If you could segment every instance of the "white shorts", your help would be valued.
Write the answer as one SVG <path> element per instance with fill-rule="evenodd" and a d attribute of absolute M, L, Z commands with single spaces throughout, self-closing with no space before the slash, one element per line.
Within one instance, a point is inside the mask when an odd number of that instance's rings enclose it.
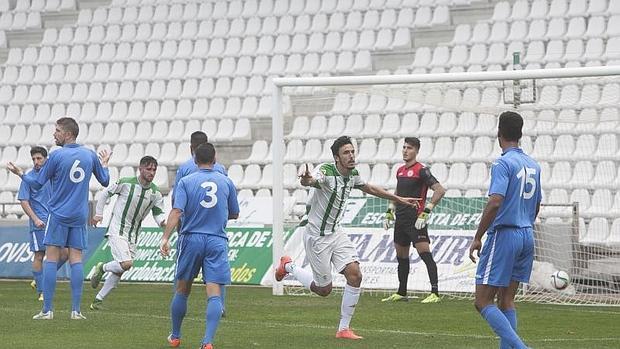
<path fill-rule="evenodd" d="M 359 261 L 357 250 L 347 235 L 343 232 L 322 236 L 311 235 L 306 232 L 304 236 L 304 243 L 306 255 L 313 272 L 313 278 L 316 285 L 322 287 L 329 285 L 332 281 L 332 264 L 334 270 L 340 274 L 348 264 Z"/>
<path fill-rule="evenodd" d="M 132 260 L 135 258 L 135 244 L 129 242 L 126 237 L 115 235 L 108 235 L 108 244 L 110 247 L 112 256 L 114 260 L 120 262 Z"/>

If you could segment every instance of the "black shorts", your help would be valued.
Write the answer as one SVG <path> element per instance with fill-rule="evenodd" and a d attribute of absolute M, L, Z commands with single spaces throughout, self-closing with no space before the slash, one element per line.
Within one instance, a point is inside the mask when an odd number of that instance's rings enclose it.
<path fill-rule="evenodd" d="M 427 226 L 426 226 L 420 230 L 416 229 L 413 222 L 405 222 L 396 220 L 394 228 L 394 242 L 399 245 L 404 246 L 409 246 L 412 242 L 414 245 L 419 242 L 426 242 L 430 243 L 430 240 L 428 234 Z"/>

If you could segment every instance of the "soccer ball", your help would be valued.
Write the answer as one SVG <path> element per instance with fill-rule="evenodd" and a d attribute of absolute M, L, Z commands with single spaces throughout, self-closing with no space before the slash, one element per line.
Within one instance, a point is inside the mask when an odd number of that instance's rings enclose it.
<path fill-rule="evenodd" d="M 559 270 L 559 271 L 554 272 L 551 276 L 551 283 L 554 288 L 558 290 L 563 290 L 567 288 L 570 282 L 570 278 L 568 274 L 564 271 Z"/>

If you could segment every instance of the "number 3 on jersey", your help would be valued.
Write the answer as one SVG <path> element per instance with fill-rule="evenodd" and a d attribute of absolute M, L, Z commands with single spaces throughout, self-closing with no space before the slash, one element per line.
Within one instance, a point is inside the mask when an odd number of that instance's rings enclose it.
<path fill-rule="evenodd" d="M 206 196 L 208 200 L 209 201 L 201 200 L 200 205 L 204 207 L 205 208 L 210 208 L 214 207 L 217 203 L 217 198 L 216 193 L 218 188 L 216 183 L 206 181 L 201 184 L 201 188 L 205 188 L 205 192 Z"/>
<path fill-rule="evenodd" d="M 536 179 L 534 176 L 537 172 L 535 168 L 531 168 L 527 167 L 528 168 L 523 168 L 517 173 L 517 177 L 520 181 L 520 196 L 527 200 L 532 198 L 535 192 L 537 186 Z M 525 191 L 526 184 L 532 185 L 531 186 L 528 191 Z"/>
<path fill-rule="evenodd" d="M 83 181 L 85 176 L 85 173 L 83 169 L 79 167 L 80 161 L 81 160 L 75 160 L 70 170 L 69 177 L 70 180 L 74 183 L 79 183 Z"/>

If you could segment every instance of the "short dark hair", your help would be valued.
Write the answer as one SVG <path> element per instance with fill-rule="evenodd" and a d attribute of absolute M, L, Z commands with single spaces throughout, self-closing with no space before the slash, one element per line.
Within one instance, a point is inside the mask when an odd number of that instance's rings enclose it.
<path fill-rule="evenodd" d="M 352 141 L 350 137 L 348 136 L 341 136 L 335 140 L 331 147 L 332 154 L 335 156 L 339 154 L 338 153 L 341 147 L 345 145 L 350 144 L 352 145 Z"/>
<path fill-rule="evenodd" d="M 200 145 L 208 142 L 208 138 L 205 132 L 201 131 L 196 131 L 191 134 L 190 141 L 190 147 L 195 150 Z"/>
<path fill-rule="evenodd" d="M 158 166 L 158 162 L 157 161 L 154 157 L 150 156 L 147 155 L 147 156 L 142 157 L 139 164 L 140 167 L 145 167 L 149 165 L 153 164 L 156 166 Z"/>
<path fill-rule="evenodd" d="M 74 119 L 70 117 L 63 117 L 59 119 L 58 119 L 56 123 L 62 130 L 71 133 L 76 139 L 79 133 L 79 128 L 78 124 L 75 119 Z"/>
<path fill-rule="evenodd" d="M 522 136 L 523 119 L 518 113 L 510 111 L 506 111 L 499 115 L 498 131 L 498 135 L 502 137 L 508 141 L 519 141 Z"/>
<path fill-rule="evenodd" d="M 47 151 L 44 147 L 40 146 L 33 146 L 35 147 L 31 147 L 30 154 L 32 156 L 34 156 L 36 154 L 41 154 L 45 159 L 48 155 L 48 153 Z"/>
<path fill-rule="evenodd" d="M 404 142 L 415 148 L 419 151 L 420 147 L 420 142 L 419 138 L 415 137 L 405 137 Z"/>
<path fill-rule="evenodd" d="M 194 152 L 195 160 L 197 164 L 212 164 L 215 160 L 215 156 L 216 152 L 214 146 L 210 143 L 207 142 L 200 145 L 196 148 Z"/>

